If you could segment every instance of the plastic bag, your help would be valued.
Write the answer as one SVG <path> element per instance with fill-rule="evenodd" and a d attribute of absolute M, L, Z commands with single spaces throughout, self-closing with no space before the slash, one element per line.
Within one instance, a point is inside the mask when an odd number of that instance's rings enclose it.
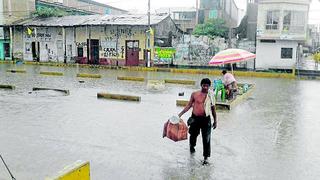
<path fill-rule="evenodd" d="M 182 119 L 178 118 L 178 122 L 176 116 L 172 116 L 164 125 L 163 132 L 163 138 L 166 137 L 176 142 L 179 141 L 188 139 L 188 128 L 184 121 Z"/>

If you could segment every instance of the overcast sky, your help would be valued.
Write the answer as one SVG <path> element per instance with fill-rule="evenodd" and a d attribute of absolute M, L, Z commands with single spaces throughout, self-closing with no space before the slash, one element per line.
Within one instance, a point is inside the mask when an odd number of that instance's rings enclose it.
<path fill-rule="evenodd" d="M 142 13 L 146 13 L 147 11 L 147 6 L 148 0 L 96 0 L 96 1 L 110 5 L 116 7 L 128 10 L 138 10 L 135 12 Z M 155 8 L 156 9 L 164 7 L 196 7 L 196 0 L 151 0 L 151 8 L 154 13 Z M 310 7 L 310 11 L 309 20 L 310 23 L 319 23 L 320 25 L 320 2 L 317 0 L 313 0 L 313 2 Z M 243 10 L 246 6 L 246 1 L 248 0 L 236 0 L 237 5 L 238 4 L 239 8 L 243 8 Z"/>

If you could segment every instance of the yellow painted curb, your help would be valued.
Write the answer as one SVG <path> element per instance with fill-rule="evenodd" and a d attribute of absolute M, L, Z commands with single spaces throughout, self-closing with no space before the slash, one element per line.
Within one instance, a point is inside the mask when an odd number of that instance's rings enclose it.
<path fill-rule="evenodd" d="M 17 62 L 15 61 L 1 60 L 0 60 L 0 64 L 15 64 Z"/>
<path fill-rule="evenodd" d="M 99 78 L 103 77 L 99 74 L 91 74 L 81 73 L 76 75 L 78 76 L 76 77 L 89 78 Z"/>
<path fill-rule="evenodd" d="M 178 84 L 191 85 L 195 85 L 195 81 L 191 80 L 179 80 L 165 79 L 165 81 L 164 79 L 165 83 Z"/>
<path fill-rule="evenodd" d="M 59 172 L 57 176 L 52 178 L 45 178 L 45 180 L 90 180 L 90 163 L 88 162 L 83 162 L 79 161 L 70 166 L 65 167 L 61 172 Z"/>
<path fill-rule="evenodd" d="M 181 106 L 185 107 L 188 103 L 190 101 L 186 100 L 176 100 L 176 106 Z"/>
<path fill-rule="evenodd" d="M 102 93 L 98 93 L 97 96 L 98 98 L 113 99 L 119 100 L 132 101 L 136 101 L 140 102 L 141 101 L 141 97 L 137 96 L 123 95 L 118 94 Z"/>
<path fill-rule="evenodd" d="M 234 75 L 237 76 L 255 77 L 266 78 L 283 78 L 294 79 L 295 77 L 296 76 L 291 73 L 275 73 L 263 72 L 259 72 L 243 71 L 234 71 Z"/>
<path fill-rule="evenodd" d="M 0 83 L 0 89 L 9 89 L 14 90 L 15 88 L 15 86 L 11 85 L 1 85 Z"/>
<path fill-rule="evenodd" d="M 77 67 L 75 66 L 86 68 L 92 68 L 113 69 L 119 69 L 131 71 L 147 71 L 168 72 L 177 73 L 198 74 L 206 74 L 211 75 L 222 76 L 221 71 L 223 70 L 209 69 L 185 69 L 167 68 L 147 67 L 135 66 L 137 67 L 125 66 L 109 66 L 101 65 L 79 64 L 68 64 L 60 63 L 46 62 L 42 62 L 24 61 L 24 64 L 38 65 L 53 66 L 66 67 L 64 66 L 73 67 Z M 251 77 L 266 78 L 283 78 L 294 79 L 297 77 L 294 75 L 294 71 L 293 69 L 293 73 L 281 73 L 265 72 L 243 71 L 234 71 L 234 75 L 237 76 Z M 0 63 L 14 63 L 14 61 L 0 61 Z"/>
<path fill-rule="evenodd" d="M 62 92 L 66 95 L 70 95 L 70 91 L 69 90 L 59 89 L 51 88 L 47 88 L 35 87 L 34 86 L 33 91 L 47 90 L 51 90 L 55 91 Z"/>
<path fill-rule="evenodd" d="M 7 72 L 16 73 L 26 73 L 26 70 L 22 69 L 8 69 Z"/>
<path fill-rule="evenodd" d="M 61 72 L 49 72 L 41 71 L 43 72 L 40 72 L 40 74 L 45 75 L 60 76 L 63 76 L 63 73 Z"/>
<path fill-rule="evenodd" d="M 117 80 L 121 80 L 134 81 L 144 81 L 144 78 L 142 77 L 117 77 Z"/>
<path fill-rule="evenodd" d="M 155 70 L 158 72 L 171 72 L 171 69 L 165 68 L 159 68 Z"/>
<path fill-rule="evenodd" d="M 296 80 L 320 80 L 320 77 L 313 77 L 305 76 L 301 76 L 296 78 L 298 79 Z"/>

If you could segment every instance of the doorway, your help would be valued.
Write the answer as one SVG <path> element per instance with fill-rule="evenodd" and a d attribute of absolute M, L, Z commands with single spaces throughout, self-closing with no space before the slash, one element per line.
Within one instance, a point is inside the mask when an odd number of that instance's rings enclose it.
<path fill-rule="evenodd" d="M 99 64 L 99 40 L 97 39 L 91 39 L 89 44 L 89 39 L 87 39 L 87 44 L 89 45 L 90 43 L 90 45 L 87 51 L 87 57 L 89 57 L 88 62 L 88 64 Z"/>
<path fill-rule="evenodd" d="M 40 44 L 38 41 L 36 46 L 36 42 L 32 42 L 32 53 L 33 61 L 39 62 L 40 60 L 39 56 L 40 58 Z"/>
<path fill-rule="evenodd" d="M 138 66 L 139 64 L 139 41 L 137 40 L 127 40 L 126 43 L 126 66 Z"/>

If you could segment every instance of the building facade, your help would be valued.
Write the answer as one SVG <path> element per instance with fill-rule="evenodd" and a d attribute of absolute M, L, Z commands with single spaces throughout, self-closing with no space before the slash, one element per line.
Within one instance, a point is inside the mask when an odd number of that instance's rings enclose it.
<path fill-rule="evenodd" d="M 226 23 L 229 27 L 235 28 L 240 24 L 241 20 L 245 14 L 244 10 L 239 8 L 235 2 L 234 0 L 200 0 L 200 4 L 198 18 L 198 23 L 201 24 L 205 23 L 208 20 L 217 18 L 224 19 Z"/>
<path fill-rule="evenodd" d="M 87 15 L 94 14 L 114 14 L 114 15 L 127 13 L 127 11 L 104 4 L 100 3 L 90 0 L 4 0 L 0 2 L 0 60 L 10 60 L 14 58 L 13 50 L 13 45 L 12 41 L 14 34 L 13 34 L 15 26 L 12 26 L 13 23 L 31 17 L 34 12 L 42 8 L 53 8 L 53 10 L 59 9 L 67 14 Z"/>
<path fill-rule="evenodd" d="M 35 4 L 31 2 L 33 1 L 10 0 L 2 0 L 4 1 L 0 1 L 0 50 L 0 60 L 9 59 L 11 59 L 12 55 L 11 46 L 11 40 L 12 30 L 6 25 L 9 25 L 18 20 L 28 17 L 30 17 L 31 13 L 35 10 Z"/>
<path fill-rule="evenodd" d="M 290 69 L 294 67 L 300 56 L 299 45 L 305 42 L 307 29 L 308 15 L 310 0 L 297 0 L 293 1 L 289 0 L 259 0 L 258 11 L 256 53 L 256 68 L 259 69 L 278 68 L 285 69 Z"/>
<path fill-rule="evenodd" d="M 320 24 L 310 24 L 309 27 L 308 35 L 308 39 L 307 46 L 311 49 L 309 49 L 312 53 L 316 52 L 320 52 Z"/>
<path fill-rule="evenodd" d="M 197 22 L 197 12 L 196 8 L 189 7 L 191 8 L 163 8 L 156 10 L 156 13 L 159 14 L 163 14 L 165 13 L 170 14 L 171 17 L 177 26 L 184 32 L 188 34 L 192 34 Z"/>
<path fill-rule="evenodd" d="M 88 16 L 74 16 L 58 17 L 43 19 L 32 19 L 16 24 L 14 40 L 14 55 L 26 61 L 53 62 L 62 62 L 69 63 L 76 62 L 84 64 L 101 64 L 124 65 L 134 66 L 139 65 L 144 65 L 146 61 L 146 53 L 151 51 L 151 60 L 154 56 L 154 48 L 155 42 L 160 40 L 168 46 L 172 43 L 172 38 L 177 38 L 179 33 L 178 29 L 172 20 L 169 15 L 151 15 L 151 21 L 152 33 L 150 39 L 150 48 L 148 48 L 147 32 L 151 30 L 148 29 L 148 19 L 146 15 L 92 15 Z"/>
<path fill-rule="evenodd" d="M 247 5 L 247 14 L 246 12 L 247 18 L 247 33 L 246 37 L 251 41 L 255 41 L 256 39 L 257 22 L 258 8 L 258 1 L 256 0 L 248 0 Z"/>

